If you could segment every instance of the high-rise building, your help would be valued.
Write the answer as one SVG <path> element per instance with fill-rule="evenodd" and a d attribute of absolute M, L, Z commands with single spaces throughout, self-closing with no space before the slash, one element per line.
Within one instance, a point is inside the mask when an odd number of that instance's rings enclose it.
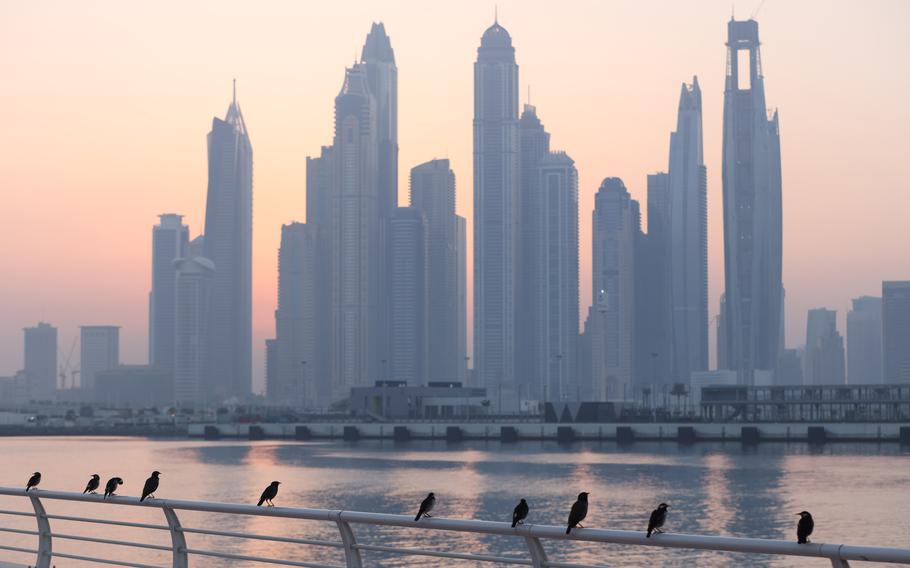
<path fill-rule="evenodd" d="M 882 297 L 863 296 L 852 300 L 852 310 L 847 313 L 847 379 L 850 384 L 879 384 L 883 383 L 882 364 Z"/>
<path fill-rule="evenodd" d="M 802 352 L 797 349 L 784 349 L 781 354 L 780 360 L 775 375 L 775 379 L 774 383 L 778 385 L 800 385 L 804 384 L 803 371 Z"/>
<path fill-rule="evenodd" d="M 647 203 L 648 233 L 643 233 L 639 227 L 636 231 L 634 272 L 635 276 L 635 331 L 633 339 L 634 360 L 632 378 L 636 392 L 646 385 L 658 385 L 671 383 L 674 378 L 671 372 L 673 357 L 672 343 L 670 271 L 670 197 L 669 176 L 663 172 L 647 176 Z"/>
<path fill-rule="evenodd" d="M 457 261 L 456 275 L 457 329 L 457 359 L 459 363 L 459 368 L 458 380 L 466 385 L 473 384 L 468 378 L 475 376 L 468 369 L 467 322 L 467 279 L 466 218 L 456 215 L 456 239 Z"/>
<path fill-rule="evenodd" d="M 769 120 L 765 99 L 757 21 L 732 21 L 728 23 L 727 64 L 724 104 L 722 177 L 723 187 L 725 266 L 725 305 L 726 363 L 730 370 L 736 370 L 741 384 L 753 384 L 756 370 L 772 371 L 776 367 L 782 347 L 781 316 L 783 312 L 781 174 L 779 123 L 776 110 Z"/>
<path fill-rule="evenodd" d="M 319 406 L 318 393 L 317 382 L 324 377 L 319 371 L 324 365 L 328 355 L 320 352 L 319 339 L 326 331 L 319 328 L 317 287 L 319 274 L 317 238 L 315 226 L 296 222 L 282 226 L 278 262 L 278 305 L 276 310 L 275 371 L 274 381 L 267 385 L 267 395 L 273 403 L 301 408 Z"/>
<path fill-rule="evenodd" d="M 57 386 L 57 343 L 58 337 L 57 328 L 47 323 L 41 322 L 35 326 L 24 328 L 24 370 L 28 378 L 31 398 L 38 400 L 51 400 L 55 397 Z"/>
<path fill-rule="evenodd" d="M 882 315 L 883 371 L 885 383 L 910 383 L 910 281 L 883 281 L 882 286 Z"/>
<path fill-rule="evenodd" d="M 474 68 L 474 119 L 473 123 L 474 193 L 474 366 L 479 386 L 486 387 L 495 399 L 497 408 L 517 406 L 518 394 L 514 371 L 515 291 L 516 239 L 518 207 L 519 163 L 518 132 L 518 68 L 510 35 L 497 21 L 483 33 Z"/>
<path fill-rule="evenodd" d="M 843 339 L 836 327 L 836 311 L 819 308 L 808 310 L 806 348 L 804 360 L 804 384 L 826 385 L 846 384 Z"/>
<path fill-rule="evenodd" d="M 455 177 L 447 159 L 435 159 L 412 168 L 410 175 L 410 206 L 422 212 L 426 223 L 427 255 L 427 304 L 428 308 L 427 381 L 463 381 L 464 354 L 461 349 L 465 339 L 460 337 L 462 316 L 458 297 L 460 283 L 458 267 L 459 255 L 464 253 L 459 249 L 457 219 L 455 212 Z"/>
<path fill-rule="evenodd" d="M 211 343 L 208 338 L 212 319 L 210 312 L 216 271 L 216 267 L 208 258 L 198 257 L 182 258 L 175 261 L 176 272 L 175 279 L 175 343 L 173 376 L 174 380 L 173 391 L 175 404 L 188 407 L 204 406 L 215 401 L 211 397 L 213 390 L 205 384 L 211 379 L 207 373 L 208 350 Z"/>
<path fill-rule="evenodd" d="M 517 252 L 515 353 L 516 382 L 521 395 L 544 400 L 578 399 L 579 391 L 577 380 L 577 346 L 579 309 L 578 286 L 578 177 L 573 161 L 566 153 L 550 151 L 550 136 L 538 118 L 535 107 L 526 104 L 519 123 L 520 159 L 520 189 Z"/>
<path fill-rule="evenodd" d="M 249 137 L 236 96 L 236 90 L 224 120 L 214 117 L 211 131 L 208 135 L 208 187 L 205 218 L 204 257 L 212 261 L 215 267 L 212 283 L 206 370 L 207 377 L 205 399 L 211 402 L 234 397 L 245 398 L 251 394 L 251 364 L 252 346 L 251 342 L 252 213 L 253 156 Z"/>
<path fill-rule="evenodd" d="M 680 96 L 676 130 L 670 137 L 668 230 L 670 298 L 672 329 L 672 364 L 670 368 L 673 382 L 688 383 L 692 371 L 704 371 L 708 369 L 708 268 L 707 245 L 707 174 L 703 159 L 701 91 L 696 76 L 690 85 L 682 84 Z M 648 229 L 651 234 L 651 205 L 649 196 L 649 214 Z"/>
<path fill-rule="evenodd" d="M 422 211 L 416 208 L 402 207 L 395 210 L 390 224 L 391 278 L 390 298 L 391 316 L 390 337 L 391 341 L 390 362 L 390 375 L 382 378 L 406 382 L 410 385 L 418 385 L 427 383 L 428 332 L 427 239 L 426 223 Z"/>
<path fill-rule="evenodd" d="M 593 215 L 592 272 L 593 309 L 588 318 L 592 320 L 591 339 L 592 394 L 596 401 L 632 397 L 632 376 L 634 365 L 635 309 L 635 253 L 637 236 L 640 230 L 640 214 L 638 202 L 631 198 L 620 178 L 605 178 L 595 196 L 595 206 Z"/>
<path fill-rule="evenodd" d="M 80 326 L 80 386 L 84 394 L 92 399 L 95 386 L 95 377 L 98 372 L 112 369 L 119 365 L 119 326 Z"/>
<path fill-rule="evenodd" d="M 153 227 L 152 238 L 152 280 L 149 301 L 149 363 L 159 369 L 172 370 L 174 359 L 175 303 L 176 275 L 175 260 L 184 257 L 189 243 L 189 228 L 183 224 L 181 215 L 171 214 L 162 214 L 158 225 Z"/>

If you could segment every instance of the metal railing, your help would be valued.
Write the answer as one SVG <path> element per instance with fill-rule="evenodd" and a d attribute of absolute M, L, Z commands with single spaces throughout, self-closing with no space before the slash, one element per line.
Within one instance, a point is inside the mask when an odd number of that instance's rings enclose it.
<path fill-rule="evenodd" d="M 576 529 L 569 536 L 561 526 L 525 524 L 512 529 L 509 523 L 475 520 L 426 518 L 416 522 L 410 516 L 351 511 L 276 507 L 258 507 L 250 505 L 163 499 L 152 499 L 141 503 L 134 497 L 113 497 L 103 500 L 98 496 L 56 491 L 32 491 L 27 493 L 20 488 L 0 488 L 0 495 L 30 500 L 33 511 L 0 510 L 0 516 L 34 517 L 38 530 L 16 529 L 0 524 L 0 532 L 37 537 L 37 548 L 0 545 L 0 550 L 36 555 L 34 568 L 51 568 L 53 559 L 60 558 L 136 568 L 161 568 L 148 564 L 53 551 L 54 540 L 75 541 L 167 552 L 172 555 L 172 568 L 187 568 L 192 556 L 307 568 L 363 568 L 362 552 L 377 552 L 400 556 L 413 556 L 549 568 L 600 568 L 596 565 L 569 563 L 548 558 L 544 542 L 569 540 L 595 544 L 612 544 L 796 557 L 828 558 L 834 568 L 847 568 L 851 560 L 885 563 L 910 564 L 910 549 L 822 543 L 798 544 L 792 541 L 663 533 L 647 539 L 643 532 L 586 528 Z M 522 542 L 527 554 L 520 556 L 507 556 L 358 543 L 353 527 L 361 525 L 381 526 L 512 537 Z M 340 537 L 336 540 L 297 538 L 183 526 L 177 516 L 177 511 L 187 511 L 317 521 L 334 524 Z M 345 564 L 335 565 L 240 554 L 191 547 L 186 536 L 193 534 L 339 549 Z M 48 514 L 43 503 L 46 499 L 158 509 L 162 511 L 166 524 L 154 524 L 67 515 Z M 169 532 L 171 546 L 53 532 L 50 521 L 59 521 L 98 524 Z"/>

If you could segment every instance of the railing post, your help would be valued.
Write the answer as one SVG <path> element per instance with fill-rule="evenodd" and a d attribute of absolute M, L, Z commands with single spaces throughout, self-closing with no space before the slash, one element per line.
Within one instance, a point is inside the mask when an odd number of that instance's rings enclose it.
<path fill-rule="evenodd" d="M 187 543 L 179 520 L 174 510 L 170 507 L 166 506 L 162 506 L 162 510 L 167 520 L 172 541 L 172 564 L 173 568 L 188 568 Z"/>
<path fill-rule="evenodd" d="M 36 492 L 30 492 L 29 497 L 35 512 L 36 521 L 39 534 L 38 551 L 35 568 L 50 568 L 52 556 L 52 535 L 50 525 L 44 508 Z"/>
<path fill-rule="evenodd" d="M 341 512 L 339 512 L 336 521 L 341 537 L 345 556 L 346 568 L 362 568 L 362 561 L 359 549 L 356 546 L 356 542 L 354 534 L 349 524 L 345 521 L 341 520 Z"/>
<path fill-rule="evenodd" d="M 548 565 L 548 561 L 546 553 L 540 541 L 537 537 L 527 536 L 526 535 L 525 540 L 528 547 L 532 562 L 532 566 L 535 568 L 546 568 Z"/>

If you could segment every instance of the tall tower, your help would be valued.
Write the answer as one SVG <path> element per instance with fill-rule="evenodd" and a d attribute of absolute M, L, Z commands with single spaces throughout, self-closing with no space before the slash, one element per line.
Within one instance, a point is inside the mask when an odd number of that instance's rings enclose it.
<path fill-rule="evenodd" d="M 514 275 L 516 260 L 516 226 L 519 172 L 518 143 L 518 68 L 510 35 L 497 21 L 483 33 L 474 68 L 474 119 L 473 123 L 474 189 L 474 313 L 475 369 L 478 385 L 486 387 L 496 402 L 494 408 L 498 409 L 515 403 L 518 395 L 514 371 L 515 286 Z"/>
<path fill-rule="evenodd" d="M 910 383 L 910 281 L 883 281 L 882 286 L 882 310 L 883 374 L 884 382 L 893 384 L 897 383 L 906 384 Z"/>
<path fill-rule="evenodd" d="M 58 337 L 57 328 L 47 323 L 41 322 L 35 326 L 24 328 L 24 369 L 31 384 L 30 393 L 32 398 L 38 400 L 51 400 L 56 396 L 57 382 L 57 367 Z"/>
<path fill-rule="evenodd" d="M 701 92 L 696 76 L 690 85 L 683 84 L 681 88 L 676 131 L 671 133 L 669 163 L 669 250 L 672 334 L 672 381 L 688 383 L 692 372 L 708 370 L 708 305 L 707 208 L 707 174 L 703 159 L 702 112 Z"/>
<path fill-rule="evenodd" d="M 549 137 L 532 105 L 526 105 L 519 121 L 521 178 L 520 187 L 519 255 L 516 282 L 516 378 L 521 394 L 539 399 L 556 401 L 577 398 L 579 391 L 577 383 L 578 289 L 578 203 L 577 172 L 572 159 L 565 152 L 550 152 Z"/>
<path fill-rule="evenodd" d="M 836 327 L 836 311 L 822 308 L 808 310 L 806 347 L 804 361 L 804 383 L 811 385 L 833 385 L 846 383 L 843 339 Z"/>
<path fill-rule="evenodd" d="M 882 297 L 863 296 L 852 300 L 852 310 L 848 312 L 846 320 L 847 334 L 847 379 L 849 384 L 879 384 L 883 383 L 882 362 L 883 357 L 882 340 Z"/>
<path fill-rule="evenodd" d="M 427 295 L 427 238 L 426 223 L 421 210 L 409 207 L 395 209 L 390 225 L 391 263 L 391 286 L 390 290 L 391 318 L 390 334 L 391 342 L 390 359 L 390 375 L 381 378 L 404 381 L 411 385 L 425 384 L 427 379 L 428 310 Z"/>
<path fill-rule="evenodd" d="M 210 324 L 212 320 L 210 312 L 212 307 L 211 297 L 216 271 L 214 264 L 207 258 L 197 256 L 180 258 L 175 263 L 176 277 L 175 292 L 175 341 L 173 374 L 174 378 L 174 404 L 190 407 L 203 406 L 212 402 L 210 389 L 206 389 Z"/>
<path fill-rule="evenodd" d="M 236 89 L 224 120 L 214 118 L 211 131 L 208 135 L 208 163 L 209 167 L 205 222 L 204 256 L 214 263 L 215 271 L 212 282 L 205 386 L 206 400 L 213 401 L 234 397 L 246 398 L 251 392 L 251 318 L 252 206 L 253 161 L 251 144 L 240 108 L 236 101 Z"/>
<path fill-rule="evenodd" d="M 158 225 L 153 227 L 152 244 L 152 283 L 149 302 L 149 364 L 167 370 L 172 370 L 174 362 L 174 348 L 176 271 L 175 260 L 185 256 L 189 241 L 189 228 L 183 224 L 181 215 L 171 214 L 162 214 Z"/>
<path fill-rule="evenodd" d="M 369 89 L 376 101 L 376 137 L 378 145 L 377 160 L 377 199 L 379 215 L 384 218 L 389 219 L 398 205 L 398 145 L 397 70 L 394 54 L 389 37 L 386 32 L 383 23 L 373 23 L 362 50 L 361 62 L 366 72 Z"/>
<path fill-rule="evenodd" d="M 728 52 L 724 104 L 723 147 L 723 186 L 726 313 L 724 317 L 728 368 L 737 371 L 740 383 L 753 384 L 756 370 L 774 371 L 782 346 L 782 315 L 783 311 L 781 173 L 779 123 L 776 111 L 769 117 L 765 102 L 764 79 L 762 74 L 757 21 L 731 21 L 728 25 Z"/>
<path fill-rule="evenodd" d="M 91 399 L 94 395 L 95 377 L 98 372 L 112 369 L 119 365 L 119 326 L 80 326 L 80 386 L 84 394 Z"/>
<path fill-rule="evenodd" d="M 435 159 L 410 169 L 410 206 L 422 212 L 426 222 L 427 256 L 427 298 L 429 327 L 428 332 L 428 369 L 426 379 L 430 381 L 463 381 L 464 354 L 458 347 L 465 340 L 459 337 L 459 319 L 461 315 L 458 299 L 459 283 L 458 260 L 459 251 L 457 217 L 455 211 L 456 199 L 455 176 L 447 159 Z"/>

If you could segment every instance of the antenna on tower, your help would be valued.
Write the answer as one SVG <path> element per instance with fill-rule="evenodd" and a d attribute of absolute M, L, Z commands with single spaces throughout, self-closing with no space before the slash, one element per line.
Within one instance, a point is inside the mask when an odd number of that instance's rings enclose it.
<path fill-rule="evenodd" d="M 494 5 L 494 25 L 498 24 L 498 5 Z"/>
<path fill-rule="evenodd" d="M 232 89 L 233 91 L 232 97 L 234 105 L 235 103 L 236 105 L 236 79 L 235 77 L 232 81 L 233 85 Z"/>

